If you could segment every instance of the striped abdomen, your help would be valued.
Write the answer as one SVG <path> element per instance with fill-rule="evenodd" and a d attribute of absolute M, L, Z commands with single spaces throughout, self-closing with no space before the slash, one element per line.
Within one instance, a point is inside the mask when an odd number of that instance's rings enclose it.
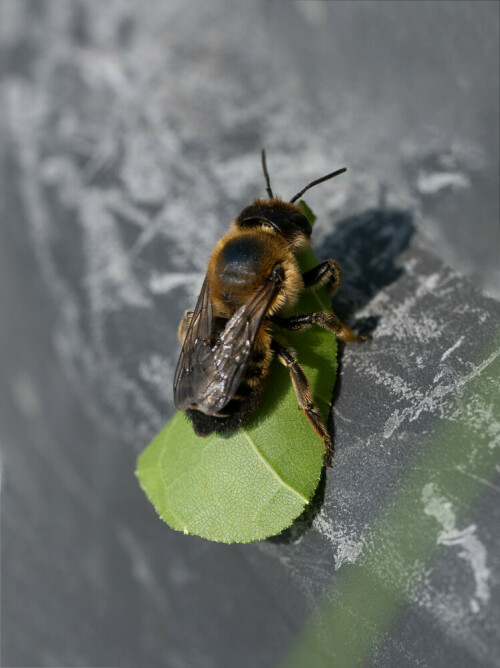
<path fill-rule="evenodd" d="M 251 355 L 246 373 L 239 385 L 235 395 L 223 410 L 221 417 L 205 414 L 198 410 L 192 409 L 187 409 L 186 414 L 191 421 L 196 434 L 200 436 L 206 436 L 214 432 L 229 432 L 235 430 L 243 423 L 248 420 L 258 407 L 265 385 L 265 380 L 268 372 L 271 359 L 270 344 L 271 338 L 268 332 L 263 328 L 258 335 Z"/>

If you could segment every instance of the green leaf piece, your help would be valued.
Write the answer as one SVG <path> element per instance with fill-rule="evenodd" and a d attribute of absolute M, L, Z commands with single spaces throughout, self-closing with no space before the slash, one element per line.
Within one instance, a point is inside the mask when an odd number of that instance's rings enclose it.
<path fill-rule="evenodd" d="M 303 213 L 312 225 L 314 225 L 314 224 L 317 219 L 317 217 L 310 208 L 305 201 L 301 199 L 297 204 L 297 206 L 301 209 Z"/>
<path fill-rule="evenodd" d="M 302 512 L 313 496 L 320 478 L 324 457 L 323 444 L 298 406 L 288 370 L 273 359 L 261 406 L 249 422 L 229 435 L 213 434 L 206 438 L 197 437 L 184 414 L 178 411 L 139 457 L 137 475 L 141 486 L 161 518 L 174 529 L 215 541 L 227 543 L 247 543 L 276 535 L 291 525 Z M 297 351 L 299 361 L 313 389 L 315 401 L 325 420 L 327 419 L 337 369 L 336 340 L 332 334 L 315 327 L 304 333 L 285 333 L 286 342 Z M 325 289 L 303 295 L 293 313 L 300 313 L 330 309 L 330 300 Z M 318 262 L 310 248 L 300 259 L 302 270 L 314 267 Z"/>

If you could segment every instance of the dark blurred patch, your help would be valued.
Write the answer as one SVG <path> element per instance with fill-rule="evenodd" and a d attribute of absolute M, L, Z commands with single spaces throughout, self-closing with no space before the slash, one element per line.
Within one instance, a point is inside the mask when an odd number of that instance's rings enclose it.
<path fill-rule="evenodd" d="M 354 313 L 365 306 L 381 290 L 398 279 L 404 271 L 396 262 L 396 257 L 405 250 L 415 230 L 411 215 L 408 211 L 385 209 L 375 209 L 342 221 L 331 235 L 326 238 L 319 252 L 320 257 L 331 257 L 339 262 L 343 271 L 343 283 L 333 301 L 333 309 L 342 320 L 349 321 Z M 357 323 L 358 327 L 364 325 L 369 331 L 378 323 L 375 315 Z"/>
<path fill-rule="evenodd" d="M 70 34 L 76 45 L 87 47 L 99 43 L 95 36 L 95 27 L 92 23 L 92 14 L 93 8 L 88 4 L 86 0 L 75 0 L 71 16 L 70 27 Z M 133 18 L 131 14 L 126 14 L 118 17 L 114 27 L 114 33 L 112 43 L 120 47 L 126 48 L 130 47 L 134 34 L 135 27 Z"/>
<path fill-rule="evenodd" d="M 87 44 L 91 41 L 90 28 L 88 20 L 88 16 L 83 5 L 80 3 L 75 3 L 71 17 L 70 33 L 76 44 L 82 46 Z"/>

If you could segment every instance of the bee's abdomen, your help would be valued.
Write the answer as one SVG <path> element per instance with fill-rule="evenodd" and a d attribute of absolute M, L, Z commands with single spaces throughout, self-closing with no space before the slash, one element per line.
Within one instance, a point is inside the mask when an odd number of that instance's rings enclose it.
<path fill-rule="evenodd" d="M 269 361 L 265 352 L 256 351 L 252 356 L 245 374 L 239 385 L 236 393 L 229 403 L 223 408 L 224 418 L 205 414 L 197 410 L 189 409 L 185 412 L 192 422 L 195 433 L 200 436 L 206 436 L 215 431 L 222 433 L 233 431 L 248 420 L 257 409 L 264 389 L 269 366 Z"/>

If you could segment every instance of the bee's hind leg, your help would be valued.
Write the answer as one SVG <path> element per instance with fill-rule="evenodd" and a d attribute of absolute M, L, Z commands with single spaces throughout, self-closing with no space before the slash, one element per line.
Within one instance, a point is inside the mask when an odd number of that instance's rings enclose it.
<path fill-rule="evenodd" d="M 326 426 L 318 410 L 313 402 L 312 392 L 308 381 L 296 358 L 295 353 L 289 350 L 273 339 L 271 346 L 279 361 L 289 369 L 292 382 L 297 398 L 299 406 L 304 413 L 314 429 L 323 442 L 325 450 L 325 464 L 330 467 L 334 451 L 333 442 Z"/>

